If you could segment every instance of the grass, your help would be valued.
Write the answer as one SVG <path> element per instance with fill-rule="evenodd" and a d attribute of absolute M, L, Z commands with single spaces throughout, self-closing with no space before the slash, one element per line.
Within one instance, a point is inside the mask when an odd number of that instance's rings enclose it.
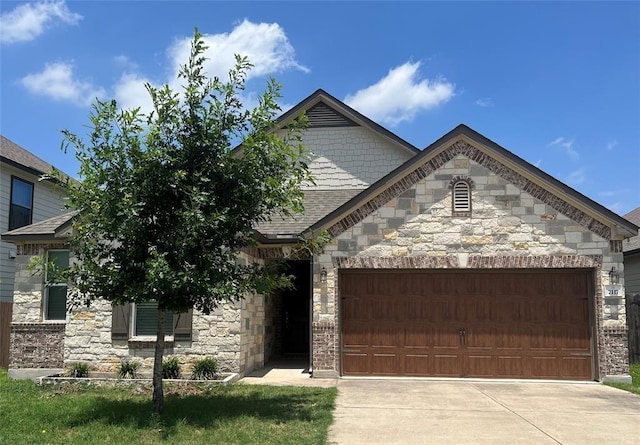
<path fill-rule="evenodd" d="M 6 371 L 0 369 L 0 410 L 2 421 L 0 432 L 0 443 L 59 444 L 102 444 L 121 443 L 154 444 L 158 443 L 187 444 L 211 443 L 222 444 L 322 444 L 326 442 L 337 392 L 336 388 L 278 387 L 253 385 L 199 386 L 186 391 L 165 384 L 165 407 L 162 417 L 152 414 L 150 390 L 136 387 L 93 387 L 82 385 L 70 385 L 62 387 L 40 387 L 29 381 L 8 380 Z"/>
<path fill-rule="evenodd" d="M 630 365 L 630 372 L 632 379 L 632 383 L 630 384 L 612 383 L 608 383 L 608 385 L 613 387 L 627 391 L 635 394 L 640 396 L 640 364 Z"/>

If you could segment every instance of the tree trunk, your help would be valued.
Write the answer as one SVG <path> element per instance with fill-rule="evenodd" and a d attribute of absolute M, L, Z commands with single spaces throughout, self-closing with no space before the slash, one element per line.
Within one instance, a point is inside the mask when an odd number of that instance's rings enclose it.
<path fill-rule="evenodd" d="M 157 414 L 161 414 L 163 409 L 164 402 L 162 366 L 163 360 L 165 341 L 165 310 L 158 308 L 157 327 L 157 335 L 155 349 L 153 372 L 153 398 L 152 396 L 154 411 Z"/>

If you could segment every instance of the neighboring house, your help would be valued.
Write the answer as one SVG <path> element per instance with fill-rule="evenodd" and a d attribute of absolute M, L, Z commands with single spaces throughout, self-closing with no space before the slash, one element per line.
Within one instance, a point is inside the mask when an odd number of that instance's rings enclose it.
<path fill-rule="evenodd" d="M 627 320 L 629 331 L 629 356 L 631 364 L 636 364 L 640 363 L 640 234 L 628 239 L 623 242 L 625 287 L 627 303 Z M 623 216 L 633 223 L 640 226 L 640 206 Z"/>
<path fill-rule="evenodd" d="M 618 377 L 628 379 L 627 334 L 623 288 L 609 285 L 610 270 L 623 271 L 622 240 L 638 234 L 638 227 L 572 189 L 462 124 L 420 151 L 320 89 L 282 116 L 278 123 L 284 125 L 305 110 L 310 122 L 303 141 L 313 154 L 311 166 L 317 184 L 305 190 L 305 213 L 294 218 L 278 219 L 255 228 L 260 232 L 260 246 L 242 253 L 244 261 L 264 261 L 286 257 L 299 236 L 328 232 L 333 238 L 320 255 L 288 263 L 298 289 L 268 296 L 251 295 L 236 304 L 226 304 L 208 316 L 197 312 L 175 315 L 166 350 L 187 364 L 202 356 L 215 356 L 225 369 L 245 374 L 279 355 L 308 356 L 313 376 L 415 376 L 525 378 L 599 380 Z M 100 370 L 111 370 L 123 359 L 138 358 L 151 367 L 154 337 L 145 328 L 154 308 L 129 305 L 112 308 L 107 302 L 75 309 L 60 323 L 43 323 L 42 301 L 51 291 L 43 288 L 41 279 L 24 271 L 32 256 L 52 252 L 59 261 L 67 261 L 65 237 L 71 216 L 24 228 L 4 234 L 18 245 L 18 288 L 15 294 L 11 368 L 47 367 L 58 368 L 83 360 Z M 618 296 L 605 295 L 614 287 Z"/>
<path fill-rule="evenodd" d="M 55 189 L 53 181 L 43 181 L 39 180 L 42 175 L 51 171 L 54 167 L 5 137 L 0 135 L 0 233 L 20 228 L 63 213 L 64 200 L 59 190 Z M 0 313 L 0 367 L 7 367 L 8 363 L 9 331 L 9 322 L 14 289 L 16 246 L 8 242 L 0 235 L 0 312 L 6 315 L 4 319 Z"/>
<path fill-rule="evenodd" d="M 631 295 L 640 294 L 640 235 L 637 235 L 628 239 L 623 242 L 624 261 L 625 288 L 627 295 Z M 632 223 L 640 226 L 640 206 L 623 216 Z"/>

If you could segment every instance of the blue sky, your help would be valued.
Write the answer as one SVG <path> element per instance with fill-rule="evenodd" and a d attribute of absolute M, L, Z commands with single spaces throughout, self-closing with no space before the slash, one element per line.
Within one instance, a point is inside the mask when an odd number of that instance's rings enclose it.
<path fill-rule="evenodd" d="M 61 129 L 84 133 L 93 98 L 116 98 L 123 107 L 149 106 L 142 82 L 175 84 L 176 67 L 183 61 L 196 25 L 210 44 L 209 74 L 225 75 L 234 53 L 246 54 L 255 65 L 248 83 L 246 102 L 250 106 L 270 75 L 284 85 L 282 107 L 291 107 L 320 87 L 421 149 L 462 122 L 616 213 L 624 214 L 640 205 L 640 2 L 328 2 L 80 1 L 14 2 L 1 0 L 0 39 L 1 84 L 0 127 L 2 134 L 73 176 L 78 170 L 73 154 L 60 151 Z"/>

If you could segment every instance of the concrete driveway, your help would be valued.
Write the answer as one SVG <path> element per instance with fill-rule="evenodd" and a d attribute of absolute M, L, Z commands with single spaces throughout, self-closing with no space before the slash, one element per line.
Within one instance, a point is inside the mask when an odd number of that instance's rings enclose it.
<path fill-rule="evenodd" d="M 640 444 L 640 397 L 596 383 L 515 382 L 407 380 L 358 380 L 340 379 L 337 384 L 339 390 L 333 424 L 329 433 L 329 443 L 336 444 L 591 444 Z"/>

